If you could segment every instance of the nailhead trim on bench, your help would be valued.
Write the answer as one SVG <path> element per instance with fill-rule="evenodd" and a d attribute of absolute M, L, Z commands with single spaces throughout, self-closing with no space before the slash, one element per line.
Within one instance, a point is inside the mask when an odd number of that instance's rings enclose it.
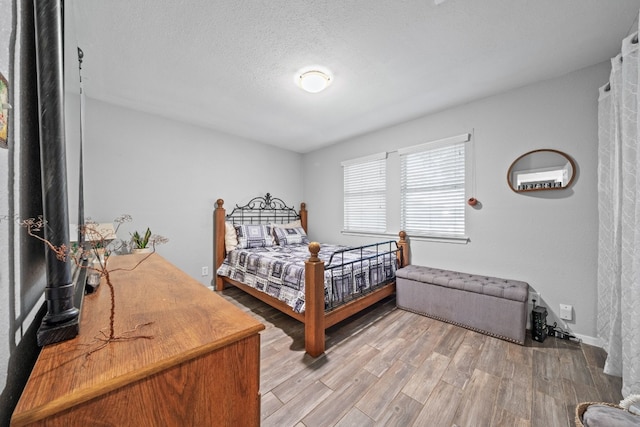
<path fill-rule="evenodd" d="M 437 316 L 409 308 L 401 307 L 397 307 L 407 311 L 412 312 L 421 315 L 440 321 L 447 323 L 467 329 L 490 336 L 510 342 L 516 343 L 517 344 L 524 345 L 523 341 L 516 340 L 512 338 L 493 333 L 485 330 L 468 325 L 453 321 Z"/>

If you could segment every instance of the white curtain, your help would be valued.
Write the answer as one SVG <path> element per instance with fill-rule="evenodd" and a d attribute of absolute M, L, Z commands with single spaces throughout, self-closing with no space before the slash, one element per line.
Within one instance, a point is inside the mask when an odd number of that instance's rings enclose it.
<path fill-rule="evenodd" d="M 638 84 L 639 80 L 639 53 L 636 33 L 623 40 L 621 53 L 611 60 L 612 68 L 609 84 L 600 89 L 598 114 L 599 136 L 598 191 L 599 225 L 598 256 L 598 334 L 608 354 L 604 369 L 604 373 L 623 377 L 622 396 L 640 393 L 640 155 L 638 129 L 640 125 Z"/>

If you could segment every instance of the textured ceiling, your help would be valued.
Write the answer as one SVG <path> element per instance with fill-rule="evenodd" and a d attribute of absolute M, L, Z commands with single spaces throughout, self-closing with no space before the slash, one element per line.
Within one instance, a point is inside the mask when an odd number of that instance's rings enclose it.
<path fill-rule="evenodd" d="M 73 0 L 72 11 L 78 43 L 85 53 L 82 72 L 85 92 L 88 97 L 196 124 L 234 135 L 303 153 L 352 137 L 516 87 L 557 76 L 607 60 L 619 51 L 621 39 L 629 33 L 638 15 L 640 0 L 275 0 Z M 335 80 L 327 90 L 318 94 L 307 94 L 294 84 L 294 73 L 301 68 L 317 63 L 332 70 Z"/>

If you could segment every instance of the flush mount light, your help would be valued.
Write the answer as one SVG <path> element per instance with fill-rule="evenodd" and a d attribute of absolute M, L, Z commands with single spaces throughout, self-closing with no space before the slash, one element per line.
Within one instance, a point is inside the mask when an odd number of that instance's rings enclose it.
<path fill-rule="evenodd" d="M 311 93 L 316 93 L 320 92 L 326 88 L 332 82 L 332 78 L 327 72 L 316 70 L 310 70 L 298 73 L 297 82 L 300 87 L 304 90 Z"/>

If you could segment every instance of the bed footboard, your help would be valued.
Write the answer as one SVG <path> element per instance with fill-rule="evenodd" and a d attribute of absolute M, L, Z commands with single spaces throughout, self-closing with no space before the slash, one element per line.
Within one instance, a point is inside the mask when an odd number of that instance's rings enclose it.
<path fill-rule="evenodd" d="M 305 350 L 311 357 L 316 357 L 325 352 L 325 317 L 324 308 L 325 304 L 324 293 L 324 263 L 318 256 L 320 249 L 320 245 L 316 242 L 309 243 L 309 248 L 311 255 L 309 259 L 305 264 Z"/>
<path fill-rule="evenodd" d="M 309 244 L 310 258 L 305 264 L 305 350 L 311 357 L 317 357 L 325 351 L 325 329 L 376 303 L 395 292 L 395 278 L 389 283 L 373 290 L 365 295 L 339 306 L 329 312 L 325 312 L 325 269 L 324 262 L 318 256 L 320 249 L 319 243 L 313 242 Z M 397 243 L 398 248 L 397 255 L 397 269 L 407 265 L 408 259 L 408 244 L 405 231 L 401 231 L 399 235 L 400 239 Z"/>

